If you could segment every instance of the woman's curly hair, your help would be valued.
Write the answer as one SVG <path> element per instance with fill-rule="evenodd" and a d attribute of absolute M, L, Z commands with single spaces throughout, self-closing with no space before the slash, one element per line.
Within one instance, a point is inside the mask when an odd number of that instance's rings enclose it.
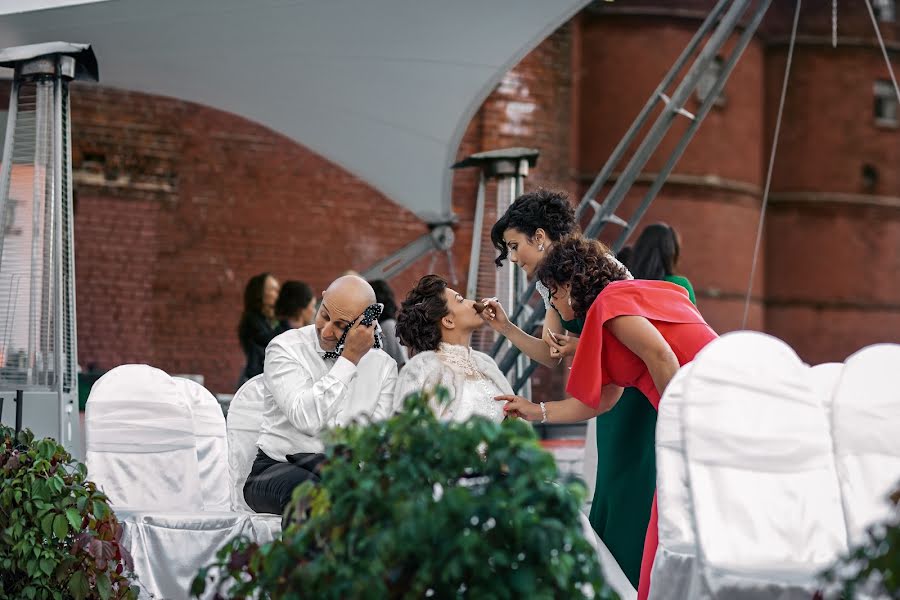
<path fill-rule="evenodd" d="M 613 258 L 612 252 L 602 242 L 578 236 L 554 244 L 536 271 L 536 276 L 550 291 L 552 297 L 558 289 L 566 284 L 571 284 L 570 295 L 572 308 L 577 318 L 584 318 L 592 304 L 602 290 L 611 282 L 627 279 L 627 270 Z"/>
<path fill-rule="evenodd" d="M 519 231 L 531 239 L 538 228 L 543 229 L 551 241 L 555 243 L 577 232 L 578 228 L 575 217 L 575 212 L 564 193 L 540 189 L 519 196 L 491 228 L 491 241 L 499 253 L 494 263 L 501 268 L 508 255 L 508 250 L 504 240 L 504 233 L 511 228 Z"/>
<path fill-rule="evenodd" d="M 447 282 L 438 275 L 430 274 L 421 278 L 402 303 L 396 318 L 396 333 L 402 344 L 414 354 L 424 351 L 435 351 L 442 340 L 440 322 L 449 312 L 444 293 L 448 286 Z"/>

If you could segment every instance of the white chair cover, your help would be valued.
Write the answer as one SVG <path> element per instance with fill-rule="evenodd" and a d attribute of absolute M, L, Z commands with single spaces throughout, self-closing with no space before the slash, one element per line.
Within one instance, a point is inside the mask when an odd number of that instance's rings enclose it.
<path fill-rule="evenodd" d="M 176 384 L 191 408 L 194 428 L 201 490 L 204 510 L 211 511 L 231 511 L 231 499 L 232 485 L 229 468 L 225 418 L 217 400 L 207 389 L 195 381 L 175 376 Z"/>
<path fill-rule="evenodd" d="M 211 563 L 219 549 L 232 539 L 240 535 L 254 538 L 254 530 L 250 514 L 229 512 L 185 513 L 174 512 L 156 513 L 117 511 L 117 516 L 123 524 L 123 542 L 132 554 L 142 598 L 151 598 L 171 600 L 190 600 L 190 586 L 200 568 Z M 212 590 L 208 589 L 202 598 L 209 599 L 214 597 Z"/>
<path fill-rule="evenodd" d="M 689 401 L 684 405 L 682 419 L 688 479 L 702 581 L 713 598 L 808 600 L 817 588 L 817 575 L 846 551 L 846 537 L 829 428 L 822 406 L 809 385 L 807 368 L 786 344 L 770 336 L 752 332 L 735 332 L 713 341 L 695 358 L 686 389 Z"/>
<path fill-rule="evenodd" d="M 826 417 L 830 423 L 832 407 L 834 402 L 834 394 L 844 366 L 843 363 L 824 363 L 811 367 L 808 372 L 810 385 L 816 397 L 823 406 Z"/>
<path fill-rule="evenodd" d="M 198 468 L 191 411 L 183 399 L 174 380 L 161 370 L 145 365 L 123 365 L 113 369 L 101 377 L 93 386 L 86 405 L 86 461 L 90 478 L 106 493 L 114 509 L 200 511 L 203 507 L 200 490 Z"/>
<path fill-rule="evenodd" d="M 87 457 L 89 476 L 106 492 L 123 527 L 123 543 L 135 559 L 135 570 L 142 589 L 141 596 L 180 600 L 189 598 L 190 583 L 200 567 L 210 561 L 225 542 L 240 534 L 253 534 L 254 528 L 249 515 L 230 512 L 203 512 L 195 435 L 191 408 L 175 380 L 160 370 L 144 365 L 123 365 L 112 370 L 95 382 L 88 400 L 86 415 Z"/>
<path fill-rule="evenodd" d="M 677 372 L 667 387 L 660 401 L 656 431 L 656 458 L 659 543 L 653 566 L 649 598 L 655 600 L 676 600 L 702 598 L 704 594 L 699 581 L 696 541 L 692 519 L 681 419 L 684 404 L 688 401 L 685 394 L 686 383 L 691 374 L 692 364 L 688 363 Z"/>
<path fill-rule="evenodd" d="M 261 544 L 273 540 L 281 534 L 281 517 L 276 515 L 256 514 L 247 504 L 243 495 L 243 486 L 249 474 L 258 450 L 257 443 L 261 427 L 263 411 L 264 383 L 262 375 L 258 375 L 245 382 L 235 394 L 230 404 L 227 417 L 228 455 L 228 465 L 232 484 L 230 497 L 233 509 L 250 513 L 254 539 Z"/>
<path fill-rule="evenodd" d="M 230 404 L 227 419 L 228 455 L 228 464 L 233 484 L 231 496 L 232 506 L 237 510 L 251 511 L 243 496 L 243 487 L 249 474 L 258 450 L 257 445 L 261 427 L 264 403 L 263 402 L 265 390 L 263 375 L 258 375 L 245 382 L 235 394 Z"/>
<path fill-rule="evenodd" d="M 850 545 L 855 545 L 864 541 L 866 528 L 877 522 L 887 521 L 893 514 L 887 497 L 897 486 L 900 479 L 900 380 L 900 344 L 879 344 L 862 349 L 847 359 L 835 392 L 832 416 L 836 460 Z"/>

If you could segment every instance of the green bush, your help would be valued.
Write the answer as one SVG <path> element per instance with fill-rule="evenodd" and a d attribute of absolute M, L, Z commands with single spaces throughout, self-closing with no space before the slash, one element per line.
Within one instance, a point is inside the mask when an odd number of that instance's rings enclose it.
<path fill-rule="evenodd" d="M 93 483 L 85 480 L 87 468 L 76 461 L 55 441 L 49 438 L 37 441 L 28 429 L 17 434 L 11 429 L 0 425 L 0 538 L 0 599 L 135 599 L 138 591 L 132 585 L 131 558 L 119 542 L 122 529 L 109 507 L 106 496 L 99 492 Z"/>
<path fill-rule="evenodd" d="M 218 589 L 227 589 L 229 597 L 308 598 L 443 598 L 461 596 L 476 598 L 617 598 L 604 580 L 593 549 L 583 536 L 577 515 L 586 491 L 581 481 L 559 482 L 554 458 L 540 447 L 532 427 L 521 420 L 495 424 L 479 417 L 462 424 L 438 422 L 427 405 L 430 394 L 424 392 L 407 397 L 404 411 L 384 422 L 350 426 L 333 433 L 320 485 L 305 484 L 296 489 L 282 539 L 260 547 L 242 539 L 235 539 L 219 552 L 217 561 L 202 570 L 194 581 L 193 594 L 203 594 L 210 574 L 226 573 Z M 447 390 L 437 389 L 438 401 L 446 401 Z"/>
<path fill-rule="evenodd" d="M 900 598 L 900 488 L 891 496 L 895 507 L 893 518 L 886 523 L 871 527 L 867 533 L 865 542 L 852 550 L 823 576 L 828 591 L 833 594 L 839 593 L 845 598 L 867 597 L 872 598 Z"/>

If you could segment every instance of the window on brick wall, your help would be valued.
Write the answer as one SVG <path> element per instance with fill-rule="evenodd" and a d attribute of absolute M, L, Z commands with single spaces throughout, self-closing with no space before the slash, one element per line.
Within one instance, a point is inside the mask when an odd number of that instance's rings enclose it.
<path fill-rule="evenodd" d="M 710 63 L 706 70 L 701 76 L 697 83 L 696 92 L 697 99 L 700 103 L 704 102 L 711 92 L 716 81 L 719 77 L 723 69 L 724 61 L 721 56 L 716 56 Z M 726 98 L 723 89 L 714 101 L 713 106 L 718 107 L 724 107 L 726 104 Z"/>
<path fill-rule="evenodd" d="M 894 22 L 896 19 L 896 4 L 895 0 L 873 0 L 872 4 L 876 17 L 879 22 Z"/>
<path fill-rule="evenodd" d="M 898 100 L 891 80 L 877 80 L 874 84 L 874 114 L 876 124 L 885 126 L 898 127 Z"/>

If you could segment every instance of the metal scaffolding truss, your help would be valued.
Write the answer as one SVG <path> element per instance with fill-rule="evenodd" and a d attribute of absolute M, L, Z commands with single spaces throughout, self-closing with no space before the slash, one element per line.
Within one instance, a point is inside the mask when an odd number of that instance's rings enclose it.
<path fill-rule="evenodd" d="M 719 0 L 648 100 L 584 195 L 575 212 L 579 221 L 591 211 L 590 219 L 583 232 L 587 237 L 597 237 L 610 222 L 622 228 L 611 250 L 618 252 L 643 217 L 712 107 L 738 61 L 755 34 L 772 0 Z M 644 167 L 663 141 L 677 118 L 689 119 L 689 124 L 635 210 L 625 218 L 618 215 L 617 211 Z M 533 281 L 520 299 L 510 319 L 530 334 L 542 323 L 545 312 L 543 302 L 532 303 L 535 286 Z M 716 56 L 726 56 L 698 111 L 694 114 L 685 109 L 685 105 Z M 627 152 L 634 144 L 654 113 L 662 104 L 663 109 L 641 139 L 631 158 L 619 172 L 603 201 L 599 203 L 595 198 L 611 180 Z M 505 340 L 500 339 L 490 353 L 498 362 L 502 371 L 507 374 L 515 365 L 520 352 L 513 346 L 500 356 Z M 520 390 L 538 364 L 533 361 L 512 384 L 515 391 Z M 737 42 L 727 55 L 723 50 L 739 26 L 743 27 Z M 533 311 L 525 318 L 525 305 L 533 306 Z M 691 65 L 678 80 L 682 70 L 692 60 Z M 674 91 L 668 92 L 676 82 Z"/>

